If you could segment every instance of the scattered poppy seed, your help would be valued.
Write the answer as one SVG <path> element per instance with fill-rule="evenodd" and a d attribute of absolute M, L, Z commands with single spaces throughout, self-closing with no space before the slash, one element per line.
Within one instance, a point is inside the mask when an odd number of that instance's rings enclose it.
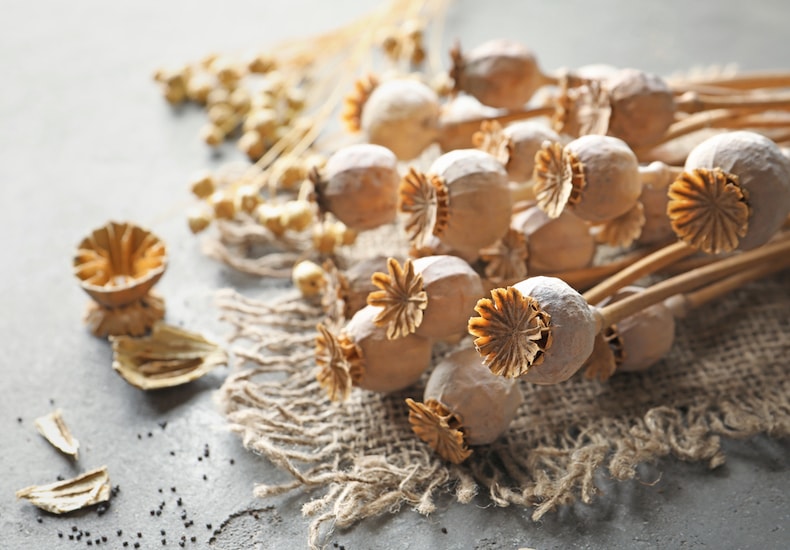
<path fill-rule="evenodd" d="M 234 465 L 235 463 L 235 461 L 232 457 L 229 461 L 230 465 Z"/>
<path fill-rule="evenodd" d="M 117 536 L 122 536 L 123 532 L 121 529 L 118 529 L 116 532 Z"/>
<path fill-rule="evenodd" d="M 37 517 L 36 519 L 37 523 L 41 524 L 42 522 L 43 524 L 43 519 L 41 517 Z"/>
<path fill-rule="evenodd" d="M 161 516 L 161 510 L 157 510 L 156 512 L 156 516 Z"/>
<path fill-rule="evenodd" d="M 447 528 L 442 526 L 441 531 L 443 534 L 447 534 L 448 532 Z"/>
<path fill-rule="evenodd" d="M 147 432 L 147 436 L 150 437 L 151 437 L 153 436 L 152 432 L 148 431 L 150 432 Z"/>
<path fill-rule="evenodd" d="M 124 541 L 122 545 L 124 547 L 128 547 L 128 541 Z"/>
<path fill-rule="evenodd" d="M 196 542 L 196 538 L 197 537 L 193 536 L 191 538 L 190 536 L 190 541 L 192 542 Z"/>
<path fill-rule="evenodd" d="M 212 525 L 211 523 L 207 523 L 206 526 L 206 528 L 210 530 L 211 528 L 212 530 Z"/>
<path fill-rule="evenodd" d="M 176 492 L 176 486 L 175 488 L 174 486 L 170 488 L 171 492 Z"/>
<path fill-rule="evenodd" d="M 164 430 L 167 426 L 168 422 L 166 421 L 161 421 L 163 422 L 159 422 L 159 424 L 160 428 Z"/>

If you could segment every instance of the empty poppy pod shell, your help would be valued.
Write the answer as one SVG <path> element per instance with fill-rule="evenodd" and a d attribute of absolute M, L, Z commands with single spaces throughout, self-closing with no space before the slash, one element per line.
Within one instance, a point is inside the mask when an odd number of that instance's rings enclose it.
<path fill-rule="evenodd" d="M 573 212 L 580 218 L 595 223 L 610 220 L 625 213 L 633 207 L 641 192 L 641 184 L 636 156 L 624 140 L 608 136 L 588 135 L 574 140 L 567 144 L 564 148 L 574 155 L 582 165 L 585 183 L 578 203 L 573 205 Z"/>
<path fill-rule="evenodd" d="M 512 216 L 511 228 L 526 236 L 527 248 L 527 264 L 530 272 L 549 273 L 582 268 L 590 265 L 596 250 L 596 245 L 587 223 L 565 209 L 558 218 L 551 218 L 537 206 L 532 206 Z"/>
<path fill-rule="evenodd" d="M 567 380 L 583 365 L 592 352 L 596 333 L 597 322 L 593 311 L 581 295 L 562 280 L 552 277 L 537 276 L 529 278 L 513 286 L 523 295 L 531 297 L 536 300 L 540 308 L 551 316 L 550 327 L 553 343 L 543 354 L 543 362 L 531 368 L 520 377 L 535 384 L 553 384 Z"/>
<path fill-rule="evenodd" d="M 545 82 L 533 53 L 523 45 L 512 40 L 496 39 L 482 44 L 462 56 L 455 55 L 453 73 L 456 90 L 465 92 L 475 97 L 483 104 L 509 109 L 516 109 L 524 106 L 540 86 Z"/>
<path fill-rule="evenodd" d="M 423 313 L 423 319 L 415 334 L 431 339 L 444 339 L 465 333 L 469 317 L 474 314 L 474 307 L 477 301 L 483 294 L 483 288 L 480 277 L 463 259 L 453 256 L 442 255 L 422 257 L 413 261 L 415 271 L 422 276 L 423 286 L 428 298 L 427 306 Z"/>
<path fill-rule="evenodd" d="M 658 76 L 633 69 L 623 69 L 605 79 L 605 86 L 609 95 L 611 107 L 611 114 L 609 122 L 609 135 L 620 138 L 635 148 L 659 141 L 674 121 L 675 109 L 674 95 L 668 85 Z"/>
<path fill-rule="evenodd" d="M 355 144 L 343 148 L 334 153 L 319 172 L 315 183 L 318 202 L 321 208 L 332 213 L 349 228 L 359 231 L 371 229 L 394 221 L 397 213 L 397 193 L 400 177 L 397 168 L 397 160 L 393 152 L 382 146 L 370 144 Z"/>
<path fill-rule="evenodd" d="M 437 158 L 431 166 L 429 172 L 439 177 L 447 189 L 448 203 L 446 215 L 446 224 L 438 233 L 440 240 L 450 248 L 475 257 L 480 249 L 492 243 L 504 235 L 508 228 L 511 208 L 511 197 L 504 167 L 491 155 L 475 149 L 463 149 L 449 152 Z M 438 212 L 438 218 L 442 219 L 442 212 Z"/>
<path fill-rule="evenodd" d="M 73 261 L 74 273 L 80 281 L 83 289 L 99 304 L 111 308 L 127 305 L 147 295 L 164 273 L 167 263 L 165 244 L 151 232 L 133 224 L 111 222 L 95 230 L 79 244 Z"/>
<path fill-rule="evenodd" d="M 396 79 L 381 83 L 373 90 L 362 108 L 361 127 L 369 142 L 387 147 L 401 160 L 409 160 L 418 156 L 437 139 L 438 135 L 440 106 L 437 94 L 426 84 L 414 79 Z"/>
<path fill-rule="evenodd" d="M 493 375 L 483 364 L 480 357 L 473 348 L 467 348 L 452 353 L 437 364 L 429 377 L 424 393 L 424 401 L 435 400 L 442 404 L 460 419 L 464 434 L 464 441 L 469 445 L 483 445 L 492 443 L 505 433 L 523 400 L 522 394 L 516 381 Z"/>
<path fill-rule="evenodd" d="M 746 131 L 737 131 L 719 134 L 704 141 L 698 145 L 689 153 L 684 168 L 686 174 L 698 169 L 718 169 L 737 178 L 737 186 L 745 193 L 745 200 L 749 208 L 748 225 L 745 233 L 738 242 L 737 249 L 748 250 L 758 247 L 767 242 L 780 228 L 790 212 L 790 165 L 778 146 L 771 140 L 759 134 Z"/>
<path fill-rule="evenodd" d="M 355 313 L 342 332 L 358 349 L 360 354 L 361 374 L 358 380 L 354 380 L 354 385 L 371 391 L 387 393 L 403 389 L 417 382 L 430 365 L 432 345 L 430 340 L 413 334 L 394 340 L 388 339 L 386 327 L 380 327 L 373 323 L 381 308 L 367 306 Z"/>

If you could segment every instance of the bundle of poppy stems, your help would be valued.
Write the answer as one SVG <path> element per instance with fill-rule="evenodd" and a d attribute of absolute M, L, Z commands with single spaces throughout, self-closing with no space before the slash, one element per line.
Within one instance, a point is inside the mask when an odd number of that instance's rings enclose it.
<path fill-rule="evenodd" d="M 492 443 L 505 433 L 522 400 L 519 380 L 537 384 L 560 384 L 578 373 L 605 381 L 616 374 L 650 369 L 672 348 L 677 320 L 749 282 L 790 267 L 790 160 L 783 146 L 790 142 L 790 73 L 728 74 L 668 80 L 638 69 L 596 65 L 544 73 L 531 49 L 513 40 L 493 40 L 468 49 L 459 42 L 442 58 L 424 42 L 446 8 L 446 2 L 399 1 L 343 29 L 244 60 L 217 55 L 157 75 L 170 102 L 195 101 L 205 104 L 210 122 L 203 135 L 211 147 L 234 138 L 252 164 L 196 175 L 190 186 L 200 202 L 188 220 L 195 233 L 214 225 L 219 236 L 208 243 L 208 252 L 238 269 L 263 276 L 290 276 L 306 300 L 321 301 L 327 315 L 316 331 L 316 377 L 331 401 L 343 401 L 353 391 L 396 392 L 427 378 L 422 401 L 406 399 L 412 431 L 448 462 L 462 463 L 476 446 Z M 379 233 L 396 253 L 360 257 L 349 253 L 364 235 Z M 360 73 L 376 50 L 391 64 L 378 75 Z M 345 130 L 332 133 L 330 122 L 339 115 Z M 650 275 L 651 285 L 635 286 Z"/>

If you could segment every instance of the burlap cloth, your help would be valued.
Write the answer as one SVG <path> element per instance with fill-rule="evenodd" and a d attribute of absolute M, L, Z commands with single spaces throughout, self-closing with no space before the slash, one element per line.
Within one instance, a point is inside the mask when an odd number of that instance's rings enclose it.
<path fill-rule="evenodd" d="M 689 461 L 703 461 L 713 469 L 724 462 L 719 437 L 742 438 L 761 433 L 781 437 L 790 433 L 790 382 L 786 373 L 790 349 L 790 273 L 784 273 L 735 291 L 726 298 L 695 311 L 679 322 L 673 351 L 646 373 L 618 374 L 606 383 L 578 376 L 554 387 L 522 384 L 525 400 L 507 434 L 494 444 L 476 449 L 468 461 L 459 467 L 442 461 L 410 431 L 404 397 L 422 398 L 422 386 L 389 396 L 355 389 L 346 404 L 331 404 L 315 379 L 314 345 L 315 325 L 323 316 L 321 308 L 291 294 L 272 304 L 247 298 L 231 290 L 221 291 L 218 301 L 222 318 L 234 328 L 230 337 L 239 365 L 220 390 L 220 402 L 232 429 L 241 436 L 245 447 L 264 456 L 294 478 L 285 485 L 257 484 L 254 494 L 264 497 L 298 489 L 310 491 L 311 498 L 303 507 L 304 514 L 313 518 L 308 534 L 310 547 L 318 547 L 332 528 L 349 526 L 360 520 L 409 505 L 424 515 L 433 512 L 435 496 L 448 491 L 465 504 L 481 491 L 495 504 L 530 506 L 534 520 L 562 505 L 576 501 L 591 502 L 596 492 L 594 473 L 601 467 L 617 480 L 634 478 L 638 464 L 668 455 Z"/>

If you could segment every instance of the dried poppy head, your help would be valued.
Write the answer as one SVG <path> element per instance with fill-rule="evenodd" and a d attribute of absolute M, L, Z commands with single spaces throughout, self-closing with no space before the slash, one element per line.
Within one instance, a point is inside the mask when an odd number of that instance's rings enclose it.
<path fill-rule="evenodd" d="M 397 192 L 400 176 L 397 170 L 397 160 L 390 150 L 379 145 L 369 144 L 354 144 L 340 149 L 331 156 L 322 169 L 314 169 L 311 178 L 315 186 L 316 199 L 322 211 L 329 212 L 351 229 L 358 231 L 371 229 L 394 221 L 397 213 Z"/>
<path fill-rule="evenodd" d="M 94 335 L 101 336 L 125 334 L 142 335 L 158 320 L 164 317 L 164 302 L 150 291 L 164 273 L 167 263 L 165 246 L 160 239 L 148 231 L 133 224 L 112 222 L 94 231 L 80 243 L 73 261 L 74 271 L 83 288 L 96 303 L 90 306 L 86 315 L 86 321 Z"/>
<path fill-rule="evenodd" d="M 555 142 L 546 142 L 536 156 L 535 179 L 535 191 L 538 204 L 550 217 L 557 217 L 567 205 L 577 216 L 593 223 L 605 222 L 628 212 L 637 202 L 641 189 L 637 157 L 625 142 L 617 138 L 598 135 L 588 135 L 576 139 L 564 146 Z"/>
<path fill-rule="evenodd" d="M 437 139 L 438 133 L 440 106 L 438 96 L 429 86 L 413 78 L 389 80 L 375 86 L 362 107 L 360 119 L 360 126 L 368 142 L 389 148 L 399 160 L 409 160 L 418 156 Z"/>
<path fill-rule="evenodd" d="M 438 236 L 443 243 L 466 258 L 476 258 L 480 249 L 494 242 L 507 231 L 511 207 L 511 199 L 505 170 L 501 164 L 489 154 L 475 149 L 462 149 L 446 153 L 435 160 L 429 170 L 429 175 L 422 174 L 413 169 L 403 179 L 400 189 L 400 210 L 408 214 L 406 228 L 412 242 L 418 249 L 431 233 Z"/>
<path fill-rule="evenodd" d="M 409 421 L 415 434 L 430 445 L 444 459 L 456 464 L 464 461 L 472 453 L 468 446 L 485 445 L 493 442 L 505 433 L 523 399 L 520 389 L 515 381 L 492 375 L 473 348 L 465 348 L 449 354 L 436 365 L 427 382 L 422 403 L 406 400 L 410 410 Z"/>
<path fill-rule="evenodd" d="M 680 239 L 708 253 L 726 252 L 736 249 L 747 250 L 759 247 L 778 231 L 790 212 L 790 166 L 778 146 L 768 138 L 752 132 L 737 131 L 719 134 L 702 142 L 689 153 L 683 173 L 670 187 L 667 211 L 674 230 Z"/>
<path fill-rule="evenodd" d="M 480 316 L 469 319 L 469 333 L 476 337 L 475 346 L 492 373 L 511 378 L 519 377 L 537 384 L 554 384 L 570 378 L 584 363 L 592 351 L 599 320 L 583 297 L 562 280 L 551 277 L 538 276 L 529 278 L 510 287 L 491 290 L 491 299 L 480 299 L 475 309 Z"/>
<path fill-rule="evenodd" d="M 481 103 L 495 107 L 514 109 L 522 107 L 528 102 L 537 89 L 551 81 L 541 73 L 534 54 L 522 44 L 511 40 L 497 39 L 483 43 L 463 55 L 458 44 L 450 51 L 453 64 L 451 75 L 454 80 L 455 91 L 467 93 L 477 98 Z"/>
<path fill-rule="evenodd" d="M 634 69 L 623 69 L 606 78 L 604 86 L 607 91 L 611 108 L 611 114 L 608 131 L 609 135 L 620 138 L 634 148 L 659 141 L 674 121 L 675 105 L 673 92 L 662 78 L 655 75 Z"/>

